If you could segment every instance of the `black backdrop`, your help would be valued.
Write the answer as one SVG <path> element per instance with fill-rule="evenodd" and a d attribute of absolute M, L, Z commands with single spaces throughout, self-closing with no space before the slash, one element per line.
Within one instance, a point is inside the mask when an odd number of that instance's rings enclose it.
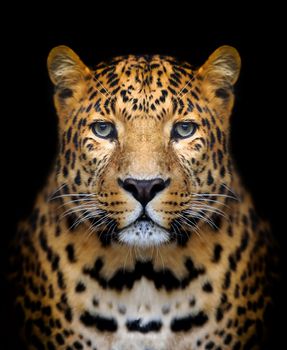
<path fill-rule="evenodd" d="M 247 6 L 241 11 L 230 9 L 229 13 L 219 15 L 211 10 L 207 18 L 204 9 L 192 10 L 177 7 L 173 4 L 169 13 L 163 13 L 150 7 L 141 10 L 122 4 L 121 13 L 111 3 L 104 9 L 81 8 L 72 15 L 60 14 L 56 11 L 45 20 L 45 10 L 34 10 L 16 8 L 7 13 L 8 23 L 2 29 L 2 57 L 4 61 L 1 68 L 2 86 L 6 92 L 1 103 L 2 142 L 1 199 L 3 206 L 0 241 L 1 273 L 1 303 L 0 316 L 2 324 L 0 330 L 2 344 L 8 341 L 13 332 L 8 324 L 7 297 L 3 275 L 7 253 L 7 247 L 15 231 L 15 224 L 30 211 L 35 195 L 42 184 L 49 169 L 56 149 L 56 117 L 52 102 L 52 87 L 46 71 L 46 58 L 50 49 L 59 44 L 68 45 L 76 51 L 87 65 L 92 65 L 113 55 L 156 53 L 172 55 L 196 65 L 202 64 L 209 54 L 219 46 L 225 44 L 238 48 L 242 58 L 242 72 L 236 88 L 237 98 L 232 120 L 232 141 L 233 153 L 246 184 L 253 194 L 259 213 L 271 221 L 274 233 L 283 249 L 287 249 L 285 214 L 285 192 L 286 180 L 284 166 L 285 156 L 285 102 L 286 56 L 283 52 L 286 44 L 281 12 L 274 3 L 273 8 L 258 8 L 253 12 Z M 275 330 L 280 333 L 285 307 L 282 296 L 278 313 L 274 317 Z M 276 334 L 273 338 L 273 349 L 282 348 Z M 286 266 L 286 254 L 282 254 L 282 269 Z"/>

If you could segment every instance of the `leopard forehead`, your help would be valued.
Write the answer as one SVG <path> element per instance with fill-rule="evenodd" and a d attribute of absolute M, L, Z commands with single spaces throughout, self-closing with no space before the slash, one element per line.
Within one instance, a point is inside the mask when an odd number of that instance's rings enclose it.
<path fill-rule="evenodd" d="M 179 61 L 172 57 L 156 55 L 149 56 L 145 55 L 139 56 L 132 55 L 117 57 L 107 62 L 100 63 L 93 70 L 88 68 L 72 50 L 64 46 L 54 48 L 48 57 L 48 68 L 51 80 L 55 84 L 57 93 L 55 101 L 58 114 L 66 114 L 68 106 L 75 108 L 75 102 L 82 102 L 80 111 L 89 114 L 96 112 L 100 116 L 115 116 L 126 121 L 142 118 L 146 119 L 151 117 L 156 120 L 161 120 L 171 115 L 186 116 L 194 110 L 201 114 L 203 107 L 207 113 L 208 107 L 202 106 L 203 102 L 208 105 L 216 97 L 225 101 L 224 107 L 228 112 L 232 103 L 232 87 L 238 78 L 240 67 L 240 59 L 236 50 L 228 46 L 224 46 L 215 51 L 200 69 L 193 69 L 189 63 Z M 201 92 L 201 84 L 205 87 L 205 93 Z M 204 96 L 204 102 L 200 96 Z"/>
<path fill-rule="evenodd" d="M 102 63 L 95 68 L 93 79 L 98 93 L 91 87 L 89 93 L 89 99 L 96 94 L 100 97 L 95 108 L 101 115 L 113 113 L 115 115 L 117 106 L 119 114 L 127 121 L 138 118 L 142 118 L 146 119 L 151 117 L 157 120 L 161 120 L 169 114 L 174 113 L 182 114 L 187 113 L 186 107 L 192 110 L 194 105 L 189 98 L 188 102 L 188 106 L 185 106 L 182 98 L 188 93 L 191 88 L 194 77 L 193 71 L 190 65 L 186 63 L 181 63 L 170 57 L 152 56 L 130 56 L 126 57 L 119 57 L 108 63 Z M 198 97 L 194 92 L 193 99 Z"/>

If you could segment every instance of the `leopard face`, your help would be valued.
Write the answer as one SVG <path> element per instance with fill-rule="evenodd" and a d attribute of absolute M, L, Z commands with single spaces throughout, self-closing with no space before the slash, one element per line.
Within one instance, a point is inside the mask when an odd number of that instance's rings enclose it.
<path fill-rule="evenodd" d="M 177 62 L 174 58 L 158 56 L 135 56 L 119 57 L 107 63 L 101 63 L 93 70 L 89 69 L 70 48 L 60 46 L 51 51 L 48 61 L 49 74 L 56 88 L 55 103 L 59 119 L 59 136 L 61 143 L 61 150 L 57 165 L 59 192 L 76 225 L 81 222 L 96 230 L 103 242 L 117 241 L 129 245 L 145 247 L 175 242 L 183 245 L 191 234 L 205 223 L 213 224 L 215 216 L 221 213 L 231 179 L 231 164 L 228 153 L 229 119 L 234 100 L 232 88 L 238 77 L 240 66 L 240 59 L 236 50 L 226 45 L 215 51 L 201 68 L 193 69 L 189 64 Z"/>

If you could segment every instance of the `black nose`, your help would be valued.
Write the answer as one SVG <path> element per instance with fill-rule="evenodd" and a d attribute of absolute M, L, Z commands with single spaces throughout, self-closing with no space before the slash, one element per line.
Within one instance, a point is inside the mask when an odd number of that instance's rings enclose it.
<path fill-rule="evenodd" d="M 128 178 L 123 181 L 119 179 L 118 181 L 120 186 L 124 188 L 125 190 L 129 192 L 144 206 L 156 196 L 156 194 L 164 189 L 169 185 L 170 181 L 169 179 L 165 181 L 161 178 L 157 178 L 150 180 L 139 180 L 132 178 Z"/>

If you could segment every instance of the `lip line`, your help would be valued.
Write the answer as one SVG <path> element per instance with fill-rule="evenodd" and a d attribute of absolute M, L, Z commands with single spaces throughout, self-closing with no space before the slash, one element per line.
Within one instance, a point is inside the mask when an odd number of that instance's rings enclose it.
<path fill-rule="evenodd" d="M 148 216 L 145 214 L 143 215 L 140 215 L 138 218 L 128 225 L 120 229 L 119 232 L 120 232 L 128 228 L 136 223 L 136 222 L 141 221 L 151 222 L 158 227 L 168 232 L 169 234 L 169 230 L 158 224 L 154 221 Z M 146 219 L 140 219 L 144 216 L 146 217 Z"/>

